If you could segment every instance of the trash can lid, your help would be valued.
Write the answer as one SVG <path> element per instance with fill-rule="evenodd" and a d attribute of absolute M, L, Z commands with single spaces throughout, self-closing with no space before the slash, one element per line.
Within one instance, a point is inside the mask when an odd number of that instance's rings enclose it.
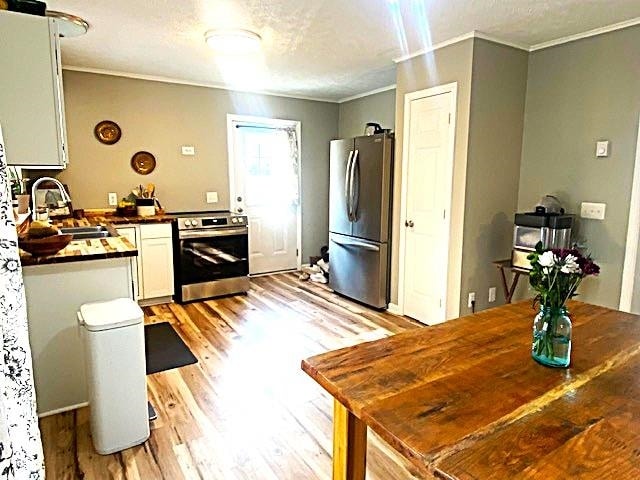
<path fill-rule="evenodd" d="M 98 302 L 85 304 L 80 307 L 80 313 L 86 328 L 90 331 L 99 331 L 123 327 L 132 325 L 142 323 L 144 316 L 143 312 L 136 302 L 128 298 L 121 298 L 104 302 Z"/>

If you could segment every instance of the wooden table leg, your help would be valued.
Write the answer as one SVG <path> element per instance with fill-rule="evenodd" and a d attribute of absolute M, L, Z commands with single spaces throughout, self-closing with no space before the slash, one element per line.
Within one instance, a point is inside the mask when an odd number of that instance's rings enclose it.
<path fill-rule="evenodd" d="M 337 400 L 334 399 L 334 428 L 333 451 L 333 480 L 364 480 L 366 475 L 367 426 Z"/>
<path fill-rule="evenodd" d="M 518 271 L 514 272 L 514 276 L 511 287 L 508 294 L 507 303 L 511 303 L 516 288 L 521 274 Z"/>
<path fill-rule="evenodd" d="M 509 295 L 509 288 L 506 277 L 503 267 L 499 267 L 499 269 L 501 276 L 504 294 L 505 296 L 506 304 L 511 303 L 511 299 Z"/>
<path fill-rule="evenodd" d="M 511 282 L 511 285 L 508 284 L 504 269 L 504 267 L 500 266 L 498 268 L 500 272 L 506 304 L 510 304 L 512 302 L 512 298 L 515 292 L 521 273 L 517 271 L 514 271 L 514 276 Z"/>

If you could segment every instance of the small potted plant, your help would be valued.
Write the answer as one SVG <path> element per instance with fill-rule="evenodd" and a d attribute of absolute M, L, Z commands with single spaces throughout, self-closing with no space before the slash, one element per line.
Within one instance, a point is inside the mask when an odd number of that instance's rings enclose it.
<path fill-rule="evenodd" d="M 29 180 L 26 178 L 22 178 L 18 171 L 15 167 L 9 167 L 9 170 L 12 196 L 16 201 L 15 205 L 18 209 L 17 213 L 22 214 L 27 213 L 29 209 L 29 202 L 30 196 L 26 192 L 26 184 Z"/>
<path fill-rule="evenodd" d="M 532 267 L 530 274 L 530 284 L 537 292 L 536 300 L 540 305 L 540 311 L 534 319 L 532 351 L 532 358 L 543 365 L 554 367 L 568 367 L 570 363 L 572 325 L 566 305 L 567 301 L 577 295 L 577 290 L 585 277 L 599 274 L 601 268 L 588 256 L 584 256 L 576 249 L 560 249 L 544 250 L 540 241 L 536 246 L 536 251 L 527 256 Z"/>

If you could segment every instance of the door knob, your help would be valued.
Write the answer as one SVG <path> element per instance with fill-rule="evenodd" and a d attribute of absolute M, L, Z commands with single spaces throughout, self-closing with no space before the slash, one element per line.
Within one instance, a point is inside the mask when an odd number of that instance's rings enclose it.
<path fill-rule="evenodd" d="M 238 207 L 237 209 L 237 213 L 243 213 L 243 209 L 242 207 Z"/>
<path fill-rule="evenodd" d="M 414 226 L 414 222 L 410 220 L 406 220 L 408 221 L 405 221 L 405 226 L 409 228 L 413 228 Z"/>
<path fill-rule="evenodd" d="M 242 197 L 240 196 L 238 196 L 237 199 L 238 202 L 242 202 Z"/>

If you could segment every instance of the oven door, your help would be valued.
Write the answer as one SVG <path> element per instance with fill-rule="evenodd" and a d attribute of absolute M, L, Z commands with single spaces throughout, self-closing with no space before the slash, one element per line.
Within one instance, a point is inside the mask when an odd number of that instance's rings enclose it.
<path fill-rule="evenodd" d="M 210 282 L 230 278 L 247 276 L 249 272 L 248 257 L 248 229 L 246 227 L 225 229 L 193 230 L 180 232 L 178 236 L 179 269 L 179 281 L 181 285 L 186 285 Z"/>

